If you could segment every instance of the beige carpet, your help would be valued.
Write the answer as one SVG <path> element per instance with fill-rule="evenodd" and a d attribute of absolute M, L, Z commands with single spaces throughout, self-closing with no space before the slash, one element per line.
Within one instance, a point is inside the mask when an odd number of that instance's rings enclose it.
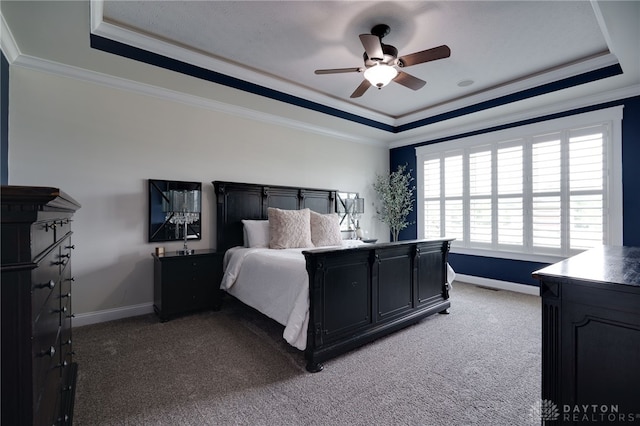
<path fill-rule="evenodd" d="M 303 354 L 282 341 L 280 326 L 232 300 L 227 302 L 221 312 L 204 312 L 161 323 L 152 315 L 81 327 L 74 329 L 74 347 L 79 368 L 74 419 L 75 425 L 462 425 L 539 425 L 540 421 L 531 413 L 540 396 L 540 298 L 504 291 L 494 291 L 454 282 L 451 315 L 436 315 L 408 328 L 325 363 L 325 371 L 314 374 L 305 372 Z"/>

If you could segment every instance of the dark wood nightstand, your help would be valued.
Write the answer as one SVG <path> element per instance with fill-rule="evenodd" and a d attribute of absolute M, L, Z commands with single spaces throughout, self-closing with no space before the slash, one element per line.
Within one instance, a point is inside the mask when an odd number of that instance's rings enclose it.
<path fill-rule="evenodd" d="M 170 252 L 162 255 L 153 254 L 154 262 L 154 310 L 161 320 L 165 321 L 176 315 L 199 310 L 210 309 L 216 310 L 220 308 L 221 300 L 221 294 L 219 288 L 222 278 L 222 265 L 223 253 L 219 253 L 214 250 L 195 250 L 195 254 L 185 255 Z"/>

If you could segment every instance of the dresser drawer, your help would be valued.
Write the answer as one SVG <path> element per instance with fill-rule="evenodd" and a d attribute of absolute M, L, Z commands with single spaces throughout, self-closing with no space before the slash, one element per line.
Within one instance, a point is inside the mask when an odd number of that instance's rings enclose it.
<path fill-rule="evenodd" d="M 57 420 L 60 413 L 59 407 L 61 382 L 59 369 L 54 366 L 48 370 L 43 378 L 42 386 L 34 397 L 35 410 L 34 417 L 34 425 L 58 425 Z"/>
<path fill-rule="evenodd" d="M 63 238 L 67 235 L 71 233 L 71 219 L 67 218 L 62 218 L 64 219 L 55 220 L 55 225 L 54 229 L 55 235 L 56 240 L 59 240 Z"/>
<path fill-rule="evenodd" d="M 34 259 L 40 255 L 44 251 L 56 242 L 56 237 L 54 229 L 55 225 L 54 224 L 55 220 L 47 220 L 35 222 L 31 225 L 31 249 L 32 259 Z"/>
<path fill-rule="evenodd" d="M 34 354 L 32 367 L 33 369 L 33 391 L 34 401 L 41 399 L 41 394 L 48 391 L 50 395 L 51 387 L 51 382 L 60 383 L 60 345 L 58 331 L 57 327 L 55 333 L 50 337 L 49 345 L 45 345 L 44 339 L 41 340 L 42 346 L 34 346 Z"/>
<path fill-rule="evenodd" d="M 59 292 L 60 278 L 59 251 L 59 247 L 55 247 L 39 260 L 38 265 L 32 272 L 32 309 L 33 319 L 40 312 L 44 303 L 52 292 Z"/>
<path fill-rule="evenodd" d="M 163 263 L 162 274 L 164 279 L 168 282 L 185 283 L 189 283 L 202 280 L 213 276 L 215 269 L 212 259 L 197 259 L 186 261 Z"/>
<path fill-rule="evenodd" d="M 62 319 L 62 323 L 60 333 L 60 361 L 62 364 L 63 369 L 69 367 L 73 359 L 73 343 L 72 338 L 71 319 L 66 317 Z"/>

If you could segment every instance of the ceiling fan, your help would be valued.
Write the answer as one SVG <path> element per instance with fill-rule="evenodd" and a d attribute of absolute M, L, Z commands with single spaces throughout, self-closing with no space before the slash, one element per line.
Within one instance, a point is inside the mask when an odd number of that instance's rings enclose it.
<path fill-rule="evenodd" d="M 364 62 L 364 67 L 329 69 L 316 70 L 314 74 L 328 74 L 358 72 L 363 72 L 365 78 L 350 97 L 355 98 L 362 96 L 370 86 L 381 88 L 393 81 L 413 90 L 418 90 L 425 85 L 425 81 L 402 71 L 401 68 L 449 57 L 451 52 L 449 47 L 445 45 L 398 57 L 398 51 L 394 46 L 382 44 L 382 38 L 390 33 L 390 27 L 384 24 L 377 24 L 371 30 L 371 34 L 360 34 L 359 38 L 365 50 L 363 54 Z"/>

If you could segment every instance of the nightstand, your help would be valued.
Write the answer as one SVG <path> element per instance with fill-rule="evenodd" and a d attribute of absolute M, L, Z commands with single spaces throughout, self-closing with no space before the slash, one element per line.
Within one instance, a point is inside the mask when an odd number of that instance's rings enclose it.
<path fill-rule="evenodd" d="M 219 288 L 222 278 L 222 264 L 223 254 L 212 250 L 202 249 L 204 250 L 195 250 L 195 254 L 185 255 L 174 253 L 167 253 L 160 255 L 153 254 L 154 262 L 154 310 L 162 321 L 166 321 L 176 315 L 199 310 L 210 309 L 220 309 L 221 295 Z"/>

